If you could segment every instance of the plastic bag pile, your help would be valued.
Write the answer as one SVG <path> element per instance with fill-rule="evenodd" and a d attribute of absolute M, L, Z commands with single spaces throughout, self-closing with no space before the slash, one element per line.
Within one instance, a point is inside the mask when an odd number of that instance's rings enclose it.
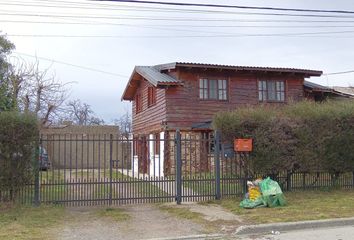
<path fill-rule="evenodd" d="M 283 193 L 278 183 L 268 177 L 263 180 L 257 180 L 253 182 L 248 182 L 248 192 L 245 199 L 240 203 L 240 207 L 245 208 L 268 207 L 273 207 L 282 206 L 286 205 L 286 201 Z"/>

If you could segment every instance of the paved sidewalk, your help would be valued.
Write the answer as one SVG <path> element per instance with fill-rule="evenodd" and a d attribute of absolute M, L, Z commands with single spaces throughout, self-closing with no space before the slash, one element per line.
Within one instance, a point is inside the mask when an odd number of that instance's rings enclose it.
<path fill-rule="evenodd" d="M 238 228 L 234 234 L 238 235 L 261 234 L 275 232 L 279 232 L 299 230 L 308 229 L 322 228 L 335 227 L 350 226 L 354 226 L 354 217 L 352 218 L 347 218 L 329 219 L 325 220 L 305 221 L 296 222 L 282 223 L 263 224 L 255 225 L 242 226 Z"/>
<path fill-rule="evenodd" d="M 342 231 L 348 229 L 354 232 L 354 218 L 341 218 L 339 219 L 331 219 L 325 220 L 307 221 L 284 223 L 265 224 L 242 226 L 237 228 L 237 229 L 232 235 L 224 234 L 194 235 L 176 237 L 174 238 L 164 238 L 148 239 L 151 240 L 199 240 L 203 239 L 207 240 L 216 239 L 237 239 L 250 240 L 248 239 L 257 240 L 264 240 L 307 239 L 321 240 L 332 239 L 341 239 L 346 240 L 352 239 L 352 235 L 351 235 Z M 322 234 L 324 233 L 328 234 L 325 236 Z M 311 238 L 305 237 L 307 236 L 311 236 Z M 334 235 L 338 238 L 333 238 Z"/>

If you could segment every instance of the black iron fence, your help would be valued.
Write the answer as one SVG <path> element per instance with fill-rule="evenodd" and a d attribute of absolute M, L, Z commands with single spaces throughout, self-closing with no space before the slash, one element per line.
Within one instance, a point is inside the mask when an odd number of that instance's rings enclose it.
<path fill-rule="evenodd" d="M 220 143 L 220 137 L 217 133 L 213 135 L 177 131 L 152 135 L 146 137 L 129 139 L 111 135 L 97 135 L 93 136 L 85 135 L 50 135 L 42 136 L 40 140 L 40 154 L 38 170 L 32 182 L 13 194 L 5 191 L 0 192 L 0 199 L 6 199 L 6 195 L 14 195 L 18 202 L 25 204 L 59 204 L 79 206 L 144 203 L 151 202 L 172 202 L 201 201 L 231 197 L 241 196 L 245 194 L 248 180 L 252 180 L 258 177 L 265 177 L 270 174 L 251 174 L 247 169 L 248 154 L 235 154 L 231 148 Z M 354 188 L 354 172 L 338 174 L 331 174 L 323 172 L 310 173 L 288 172 L 281 172 L 270 176 L 279 183 L 284 191 L 309 190 L 335 188 Z"/>

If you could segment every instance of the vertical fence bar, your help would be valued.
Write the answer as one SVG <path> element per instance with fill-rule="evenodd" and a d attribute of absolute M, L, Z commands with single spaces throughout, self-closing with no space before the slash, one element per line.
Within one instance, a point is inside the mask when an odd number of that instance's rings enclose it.
<path fill-rule="evenodd" d="M 177 130 L 176 133 L 176 140 L 175 138 L 176 144 L 176 200 L 177 204 L 181 204 L 182 198 L 182 169 L 181 150 L 181 137 L 180 130 Z"/>
<path fill-rule="evenodd" d="M 287 181 L 286 179 L 287 183 L 287 191 L 291 191 L 291 184 L 292 186 L 291 181 L 291 175 L 292 175 L 290 171 L 287 171 L 287 177 L 286 175 Z"/>
<path fill-rule="evenodd" d="M 110 180 L 109 185 L 110 183 L 109 188 L 109 205 L 112 205 L 112 196 L 113 186 L 112 182 L 113 174 L 112 157 L 113 151 L 113 136 L 114 135 L 110 134 L 110 151 L 109 149 L 110 153 Z"/>
<path fill-rule="evenodd" d="M 35 206 L 39 206 L 40 204 L 40 166 L 41 156 L 38 154 L 43 154 L 42 140 L 42 136 L 41 136 L 39 141 L 39 144 L 37 144 L 38 142 L 36 142 L 35 147 L 35 154 L 33 162 L 34 167 L 35 171 L 35 175 L 34 192 L 34 204 Z"/>
<path fill-rule="evenodd" d="M 219 131 L 215 131 L 215 146 L 214 144 L 215 150 L 215 191 L 215 196 L 216 200 L 220 200 L 221 198 L 221 190 L 220 171 L 220 135 Z"/>

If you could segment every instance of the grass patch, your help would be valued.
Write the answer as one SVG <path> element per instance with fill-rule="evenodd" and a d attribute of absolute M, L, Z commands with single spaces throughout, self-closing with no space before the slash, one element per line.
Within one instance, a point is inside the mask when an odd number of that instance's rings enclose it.
<path fill-rule="evenodd" d="M 159 209 L 170 214 L 176 217 L 191 220 L 197 222 L 201 222 L 204 220 L 202 214 L 194 212 L 191 211 L 187 208 L 176 206 L 159 205 Z"/>
<path fill-rule="evenodd" d="M 333 191 L 313 191 L 291 192 L 284 193 L 288 204 L 289 205 L 283 207 L 273 208 L 241 209 L 239 206 L 241 199 L 230 199 L 214 202 L 219 204 L 223 207 L 240 216 L 248 223 L 254 224 L 263 223 L 284 222 L 288 222 L 310 220 L 319 220 L 332 218 L 353 217 L 354 215 L 354 191 L 342 190 L 337 190 Z"/>
<path fill-rule="evenodd" d="M 3 206 L 0 210 L 0 239 L 22 240 L 27 239 L 52 239 L 48 234 L 48 230 L 55 226 L 63 220 L 64 214 L 64 208 L 56 206 L 43 206 L 36 208 L 32 207 L 16 206 L 6 206 L 6 208 Z"/>
<path fill-rule="evenodd" d="M 188 205 L 174 205 L 158 204 L 160 210 L 167 213 L 172 216 L 174 216 L 181 219 L 186 219 L 201 225 L 204 227 L 203 233 L 208 234 L 212 233 L 216 231 L 220 228 L 219 224 L 222 222 L 219 221 L 215 222 L 211 222 L 205 219 L 203 214 L 196 212 L 191 211 L 188 207 Z"/>
<path fill-rule="evenodd" d="M 131 216 L 123 210 L 118 208 L 104 208 L 100 209 L 96 212 L 97 216 L 102 217 L 110 218 L 111 219 L 118 222 L 126 221 L 132 218 L 131 217 Z"/>

